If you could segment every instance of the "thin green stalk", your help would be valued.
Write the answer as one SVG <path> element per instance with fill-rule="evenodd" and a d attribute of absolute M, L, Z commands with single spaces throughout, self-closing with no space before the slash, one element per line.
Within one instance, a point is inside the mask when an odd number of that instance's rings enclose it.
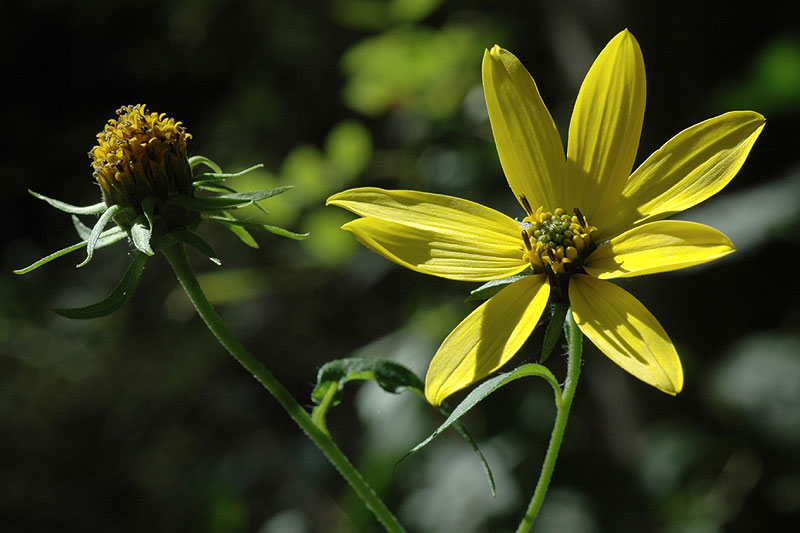
<path fill-rule="evenodd" d="M 227 328 L 206 297 L 191 267 L 183 244 L 177 244 L 161 249 L 197 311 L 208 327 L 225 349 L 269 391 L 306 434 L 323 452 L 385 528 L 392 533 L 406 532 L 398 521 L 359 472 L 341 451 L 326 431 L 316 425 L 309 414 L 263 364 L 254 357 Z"/>
<path fill-rule="evenodd" d="M 575 323 L 570 310 L 568 310 L 564 326 L 564 330 L 568 345 L 568 353 L 567 374 L 561 396 L 556 401 L 557 413 L 556 418 L 538 482 L 527 510 L 517 529 L 517 533 L 528 533 L 531 529 L 547 493 L 563 438 L 576 389 L 581 366 L 582 348 L 582 333 Z"/>

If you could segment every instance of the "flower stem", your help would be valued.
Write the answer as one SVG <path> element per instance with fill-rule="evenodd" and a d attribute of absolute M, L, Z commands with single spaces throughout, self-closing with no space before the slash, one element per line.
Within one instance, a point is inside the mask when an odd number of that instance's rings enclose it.
<path fill-rule="evenodd" d="M 206 297 L 190 265 L 184 246 L 180 244 L 174 244 L 161 249 L 200 316 L 223 347 L 275 397 L 284 409 L 306 434 L 321 450 L 386 529 L 392 533 L 406 532 L 398 521 L 359 472 L 341 451 L 326 431 L 316 425 L 308 413 L 262 363 L 253 356 L 229 330 Z"/>
<path fill-rule="evenodd" d="M 552 476 L 565 431 L 580 372 L 582 352 L 582 333 L 575 323 L 570 310 L 568 310 L 564 326 L 564 330 L 568 346 L 567 376 L 560 397 L 556 399 L 557 413 L 550 440 L 537 484 L 527 510 L 517 529 L 517 533 L 526 533 L 530 531 L 544 501 Z"/>

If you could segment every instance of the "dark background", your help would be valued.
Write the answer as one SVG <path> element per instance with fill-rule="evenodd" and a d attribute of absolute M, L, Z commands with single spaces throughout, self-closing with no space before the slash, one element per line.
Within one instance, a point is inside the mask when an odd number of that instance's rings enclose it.
<path fill-rule="evenodd" d="M 308 406 L 317 369 L 328 360 L 354 355 L 392 358 L 423 374 L 439 342 L 475 305 L 462 301 L 473 285 L 427 277 L 395 266 L 363 249 L 338 228 L 351 215 L 323 205 L 325 197 L 346 187 L 371 185 L 432 191 L 469 198 L 519 216 L 497 161 L 480 89 L 481 53 L 496 43 L 513 51 L 532 73 L 564 137 L 581 78 L 605 43 L 625 26 L 637 37 L 645 56 L 649 95 L 638 162 L 681 129 L 730 109 L 753 109 L 767 116 L 767 125 L 740 174 L 722 193 L 682 216 L 712 225 L 729 235 L 740 251 L 708 266 L 621 282 L 659 318 L 679 349 L 686 373 L 685 391 L 674 399 L 631 378 L 587 343 L 582 378 L 553 483 L 535 532 L 764 532 L 793 530 L 800 516 L 800 317 L 797 274 L 800 199 L 800 33 L 791 2 L 757 2 L 737 9 L 729 2 L 550 1 L 501 3 L 424 0 L 77 2 L 40 0 L 4 5 L 0 26 L 0 55 L 4 82 L 0 248 L 0 524 L 3 531 L 184 531 L 285 533 L 380 530 L 375 521 L 273 399 L 212 340 L 161 257 L 150 262 L 138 292 L 126 308 L 107 318 L 84 322 L 59 318 L 46 307 L 87 305 L 108 295 L 131 259 L 126 243 L 99 251 L 90 265 L 75 271 L 81 251 L 21 277 L 10 272 L 77 240 L 68 217 L 26 194 L 28 188 L 81 206 L 98 201 L 87 158 L 96 134 L 119 106 L 141 102 L 184 122 L 193 136 L 189 151 L 208 156 L 232 172 L 262 161 L 266 169 L 235 182 L 240 191 L 292 183 L 296 189 L 263 203 L 271 214 L 262 221 L 313 234 L 302 244 L 262 233 L 259 251 L 246 248 L 231 234 L 215 226 L 199 228 L 225 262 L 221 268 L 191 255 L 206 290 L 239 338 Z M 373 384 L 351 385 L 328 421 L 335 437 L 410 530 L 432 532 L 509 531 L 517 524 L 535 484 L 555 411 L 545 383 L 525 379 L 499 391 L 464 419 L 493 467 L 498 495 L 493 499 L 474 454 L 455 433 L 444 435 L 415 456 L 394 463 L 442 422 L 440 416 L 413 395 L 388 395 Z M 537 332 L 513 363 L 535 358 L 542 333 Z M 563 378 L 565 357 L 557 353 L 547 364 Z"/>

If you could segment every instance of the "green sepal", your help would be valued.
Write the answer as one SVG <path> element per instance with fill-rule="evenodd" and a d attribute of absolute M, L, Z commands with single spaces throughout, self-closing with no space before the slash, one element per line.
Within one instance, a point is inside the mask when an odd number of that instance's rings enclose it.
<path fill-rule="evenodd" d="M 222 264 L 212 246 L 195 233 L 183 227 L 176 227 L 168 234 L 181 242 L 196 249 L 208 257 L 211 261 L 219 266 Z"/>
<path fill-rule="evenodd" d="M 144 198 L 141 204 L 142 211 L 148 223 L 148 227 L 151 233 L 154 227 L 154 218 L 156 202 L 156 198 L 152 196 L 147 196 L 149 197 Z"/>
<path fill-rule="evenodd" d="M 319 370 L 316 385 L 312 391 L 311 398 L 316 405 L 312 412 L 312 418 L 319 427 L 327 432 L 325 418 L 330 407 L 338 405 L 341 401 L 345 384 L 351 381 L 362 380 L 375 381 L 383 390 L 395 394 L 409 391 L 424 399 L 424 385 L 421 379 L 405 366 L 390 360 L 375 358 L 345 358 L 326 363 Z M 476 454 L 487 476 L 492 495 L 495 496 L 495 483 L 487 461 L 475 442 L 461 423 L 454 420 L 450 425 L 465 439 Z M 450 413 L 445 405 L 437 408 L 446 417 Z"/>
<path fill-rule="evenodd" d="M 149 256 L 155 255 L 150 243 L 152 236 L 152 230 L 148 227 L 146 218 L 143 216 L 139 216 L 131 227 L 130 232 L 131 239 L 135 247 L 141 252 Z"/>
<path fill-rule="evenodd" d="M 469 393 L 464 399 L 450 414 L 446 421 L 426 439 L 408 452 L 408 454 L 413 454 L 428 444 L 443 431 L 455 423 L 472 408 L 498 389 L 507 384 L 520 378 L 531 376 L 542 377 L 552 386 L 558 402 L 561 395 L 560 387 L 556 379 L 549 369 L 541 365 L 533 363 L 529 363 L 519 367 L 511 372 L 500 374 L 483 382 Z"/>
<path fill-rule="evenodd" d="M 524 273 L 497 280 L 490 281 L 471 291 L 470 294 L 465 301 L 481 300 L 490 298 L 496 294 L 506 286 L 527 276 L 530 275 L 530 272 L 524 272 Z"/>
<path fill-rule="evenodd" d="M 204 217 L 205 220 L 217 222 L 227 225 L 234 225 L 246 228 L 263 230 L 277 235 L 297 240 L 302 240 L 308 238 L 311 233 L 297 233 L 275 226 L 265 224 L 249 222 L 234 218 L 227 218 L 217 215 L 209 215 Z"/>
<path fill-rule="evenodd" d="M 93 256 L 94 251 L 100 235 L 109 221 L 116 215 L 125 209 L 130 210 L 130 208 L 123 208 L 119 205 L 115 204 L 107 208 L 103 214 L 102 214 L 93 228 L 91 233 L 87 241 L 87 256 L 85 260 L 77 265 L 76 268 L 81 268 L 90 262 Z"/>
<path fill-rule="evenodd" d="M 203 163 L 217 173 L 222 173 L 221 167 L 211 160 L 206 157 L 198 155 L 188 158 L 189 166 L 193 169 Z"/>
<path fill-rule="evenodd" d="M 134 258 L 120 282 L 109 297 L 102 301 L 95 304 L 80 308 L 50 308 L 50 310 L 59 315 L 67 318 L 78 319 L 91 319 L 106 316 L 118 310 L 126 303 L 130 300 L 138 286 L 146 263 L 149 257 L 142 253 L 138 253 Z"/>
<path fill-rule="evenodd" d="M 199 190 L 216 193 L 223 194 L 236 193 L 237 191 L 230 187 L 223 185 L 212 183 L 207 183 L 203 184 L 194 186 L 195 190 Z"/>
<path fill-rule="evenodd" d="M 85 215 L 96 215 L 102 213 L 106 208 L 105 202 L 101 202 L 88 206 L 76 206 L 54 199 L 47 197 L 29 189 L 28 192 L 33 196 L 38 199 L 45 201 L 53 207 L 61 211 L 72 214 Z"/>
<path fill-rule="evenodd" d="M 223 211 L 221 215 L 207 216 L 203 219 L 218 222 L 233 233 L 246 245 L 255 249 L 259 249 L 259 245 L 253 236 L 242 225 L 234 224 L 237 220 L 234 216 L 227 212 Z"/>
<path fill-rule="evenodd" d="M 50 254 L 43 258 L 24 268 L 14 270 L 13 273 L 18 274 L 25 274 L 57 258 L 87 246 L 87 239 Z M 116 227 L 102 233 L 95 246 L 95 250 L 115 243 L 125 238 L 127 235 L 124 231 Z"/>
<path fill-rule="evenodd" d="M 91 228 L 90 228 L 84 224 L 80 220 L 76 215 L 72 215 L 71 217 L 73 224 L 75 230 L 80 238 L 84 241 L 88 241 L 91 234 Z"/>
<path fill-rule="evenodd" d="M 149 196 L 144 199 L 141 204 L 143 215 L 139 215 L 129 230 L 132 242 L 138 250 L 150 256 L 155 255 L 151 244 L 156 198 Z"/>
<path fill-rule="evenodd" d="M 282 193 L 292 188 L 291 186 L 284 186 L 266 190 L 262 190 L 236 193 L 224 194 L 216 196 L 204 197 L 191 197 L 184 195 L 175 195 L 169 200 L 179 206 L 189 210 L 201 212 L 216 211 L 244 207 L 258 201 L 264 200 L 271 197 Z"/>
<path fill-rule="evenodd" d="M 553 306 L 551 319 L 548 324 L 545 331 L 542 347 L 542 351 L 539 362 L 544 364 L 553 351 L 563 330 L 564 322 L 568 308 L 566 304 L 559 302 Z"/>
<path fill-rule="evenodd" d="M 204 173 L 194 176 L 193 186 L 197 186 L 206 182 L 220 181 L 241 176 L 260 168 L 264 166 L 263 164 L 258 164 L 236 173 L 223 173 L 220 171 L 216 171 L 212 173 Z"/>

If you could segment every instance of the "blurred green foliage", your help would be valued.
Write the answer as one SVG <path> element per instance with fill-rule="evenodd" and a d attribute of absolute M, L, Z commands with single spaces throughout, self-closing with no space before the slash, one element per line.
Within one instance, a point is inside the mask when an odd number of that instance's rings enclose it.
<path fill-rule="evenodd" d="M 403 363 L 422 376 L 438 344 L 475 305 L 463 301 L 474 286 L 422 276 L 395 266 L 361 248 L 340 226 L 350 215 L 324 206 L 326 196 L 353 185 L 407 188 L 458 195 L 514 214 L 495 152 L 480 89 L 481 53 L 496 42 L 513 51 L 531 71 L 563 133 L 582 77 L 599 48 L 626 26 L 642 45 L 648 74 L 648 106 L 639 160 L 681 129 L 728 109 L 753 109 L 767 115 L 766 128 L 744 168 L 724 193 L 685 215 L 729 233 L 740 251 L 711 265 L 624 283 L 657 315 L 677 345 L 686 369 L 686 390 L 674 399 L 634 381 L 590 347 L 549 499 L 535 528 L 537 532 L 713 532 L 792 531 L 800 517 L 799 286 L 791 260 L 800 246 L 800 162 L 797 155 L 800 36 L 788 2 L 769 2 L 734 11 L 727 2 L 599 3 L 586 0 L 493 3 L 432 0 L 358 0 L 247 2 L 217 0 L 125 3 L 60 1 L 4 5 L 0 36 L 10 138 L 4 145 L 0 260 L 0 513 L 3 531 L 182 531 L 286 533 L 379 530 L 372 517 L 268 395 L 213 342 L 162 260 L 152 261 L 133 300 L 114 316 L 77 323 L 50 314 L 46 306 L 78 306 L 103 298 L 119 279 L 129 259 L 123 246 L 100 250 L 92 264 L 77 272 L 68 258 L 20 278 L 9 272 L 73 241 L 70 219 L 26 195 L 27 188 L 80 205 L 97 201 L 86 153 L 116 107 L 141 101 L 184 122 L 193 136 L 190 148 L 234 172 L 263 161 L 265 168 L 231 182 L 242 191 L 292 184 L 295 189 L 264 202 L 268 216 L 251 207 L 236 215 L 313 234 L 303 243 L 256 233 L 259 249 L 247 248 L 221 227 L 199 228 L 224 261 L 221 268 L 192 255 L 202 283 L 238 336 L 307 406 L 319 366 L 345 356 L 384 357 Z M 523 380 L 492 396 L 463 419 L 492 465 L 498 497 L 490 498 L 480 465 L 458 435 L 443 435 L 419 454 L 394 463 L 443 421 L 412 395 L 390 396 L 371 383 L 354 387 L 328 416 L 329 429 L 411 531 L 460 532 L 507 531 L 515 525 L 537 477 L 554 413 L 546 385 Z M 513 363 L 537 360 L 541 327 Z M 547 364 L 561 378 L 565 361 L 557 349 Z"/>

